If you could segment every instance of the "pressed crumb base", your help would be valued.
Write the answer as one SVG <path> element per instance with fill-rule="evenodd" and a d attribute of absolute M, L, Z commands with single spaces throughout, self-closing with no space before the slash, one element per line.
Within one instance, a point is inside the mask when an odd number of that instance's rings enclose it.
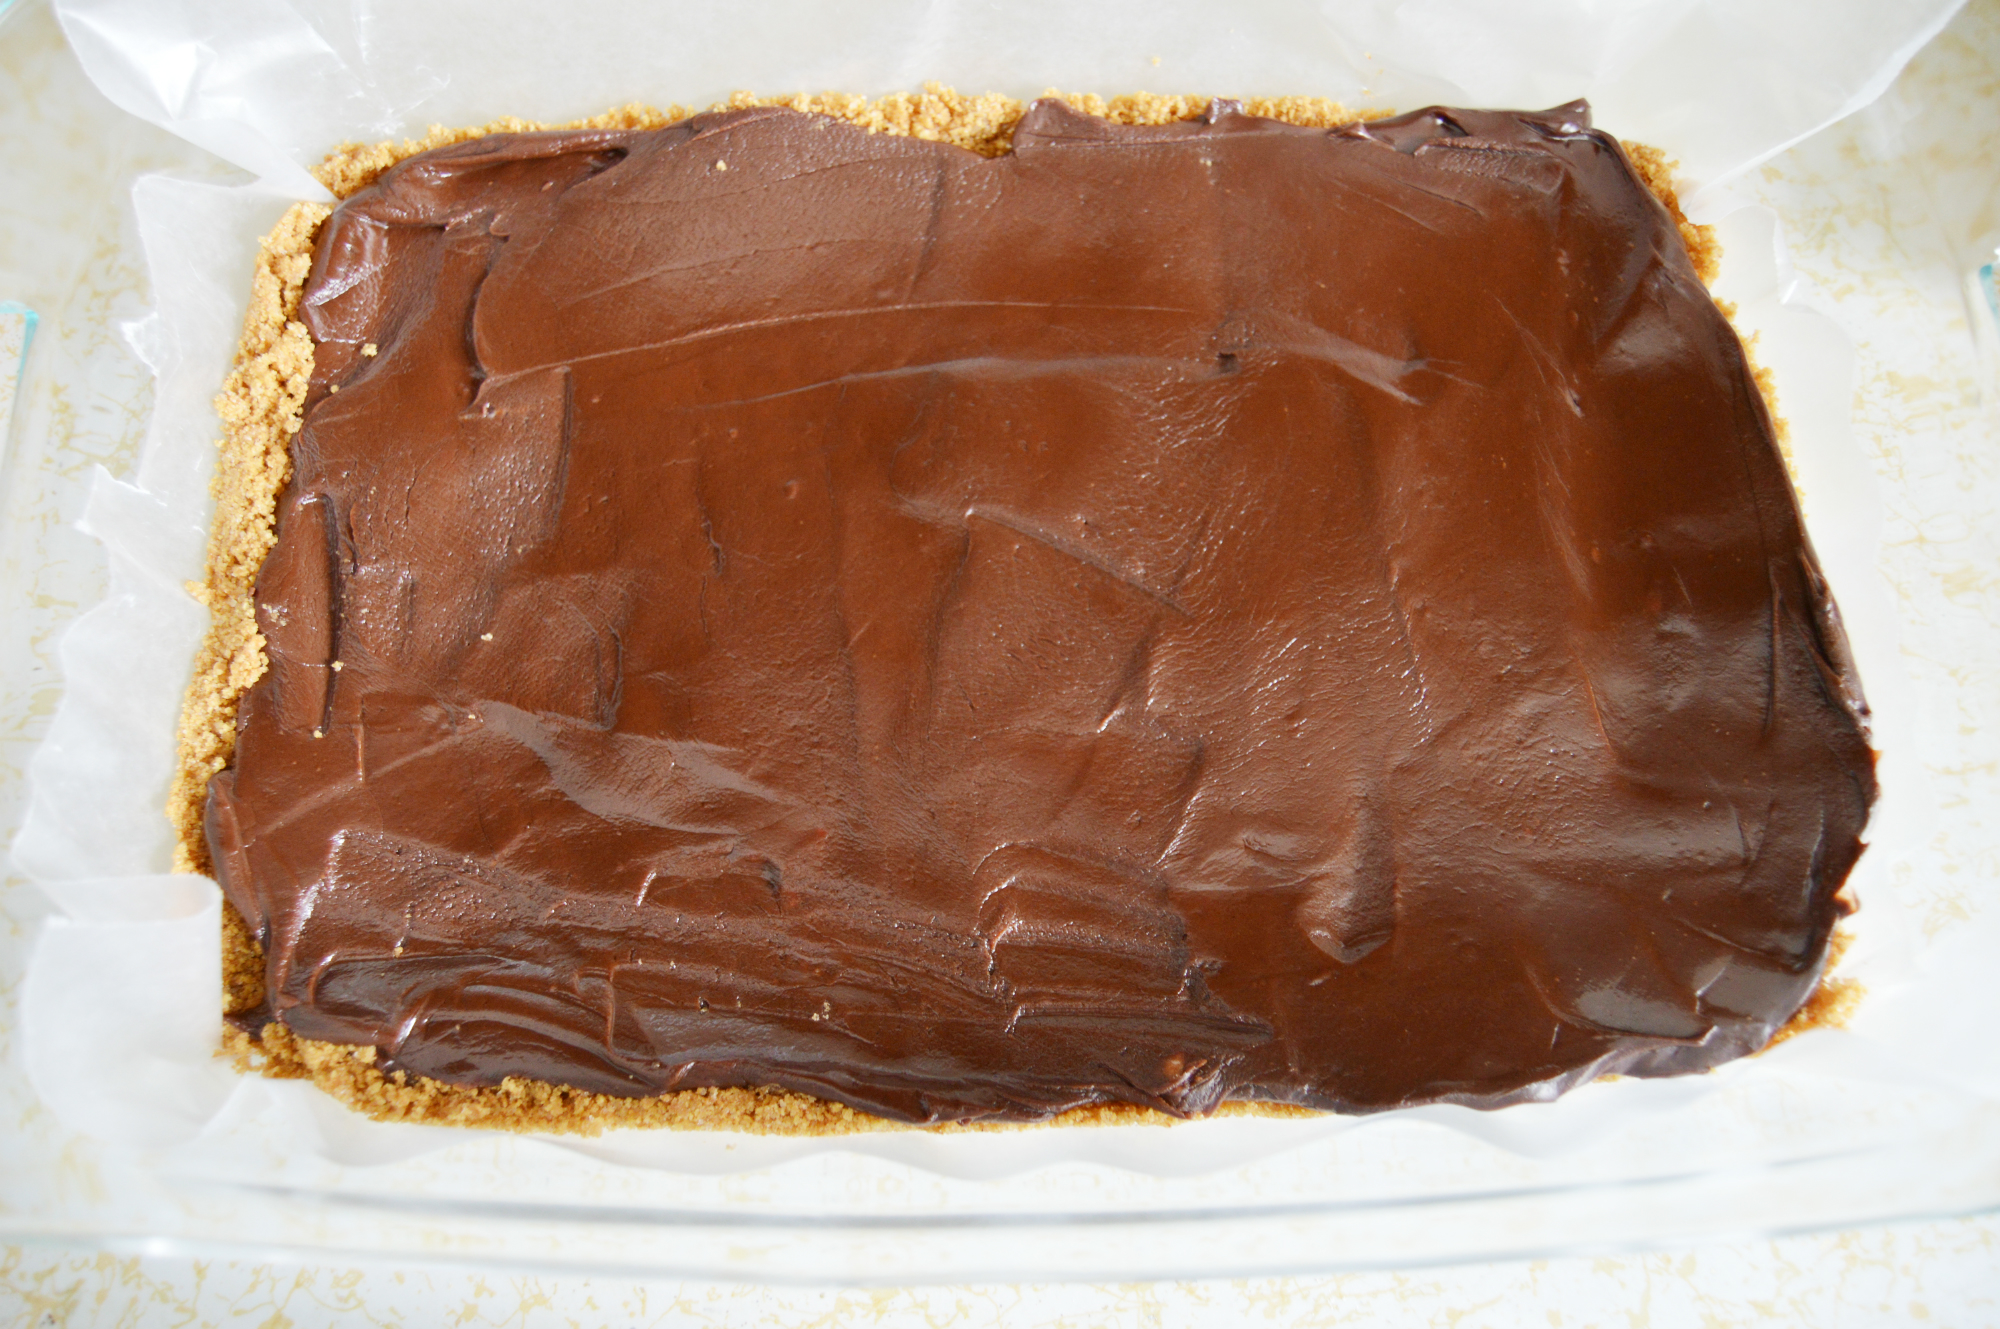
<path fill-rule="evenodd" d="M 212 616 L 184 703 L 167 812 L 176 832 L 175 872 L 212 873 L 202 825 L 208 781 L 233 760 L 237 705 L 269 663 L 255 619 L 255 579 L 274 542 L 277 505 L 290 472 L 289 441 L 299 431 L 314 358 L 314 345 L 296 315 L 319 226 L 332 212 L 327 205 L 299 203 L 261 241 L 239 352 L 215 405 L 224 425 L 214 491 L 216 506 L 204 581 L 186 585 Z M 308 1080 L 351 1109 L 380 1120 L 592 1136 L 613 1128 L 680 1128 L 794 1135 L 835 1135 L 898 1129 L 961 1130 L 1008 1129 L 1011 1123 L 914 1128 L 800 1092 L 763 1088 L 704 1088 L 626 1099 L 511 1076 L 494 1088 L 464 1087 L 377 1068 L 375 1048 L 304 1040 L 274 1021 L 255 1036 L 226 1025 L 220 1051 L 245 1072 Z M 874 100 L 839 93 L 763 98 L 739 92 L 712 110 L 775 106 L 840 118 L 865 129 L 951 143 L 989 157 L 1006 153 L 1026 103 L 996 94 L 968 97 L 931 83 L 920 96 L 900 93 Z M 339 199 L 367 187 L 388 168 L 416 153 L 493 134 L 551 129 L 653 129 L 684 119 L 689 110 L 632 105 L 561 126 L 507 118 L 477 128 L 432 128 L 421 141 L 342 146 L 312 172 Z M 264 955 L 242 916 L 226 900 L 222 908 L 225 1014 L 254 1011 L 265 1000 Z M 1622 145 L 1643 180 L 1671 213 L 1701 279 L 1713 281 L 1720 259 L 1712 228 L 1691 223 L 1680 209 L 1665 154 L 1645 144 Z M 1210 99 L 1136 94 L 1111 98 L 1053 93 L 1080 111 L 1121 124 L 1161 124 L 1201 117 Z M 1328 98 L 1244 98 L 1246 113 L 1308 127 L 1333 127 L 1387 112 L 1352 112 Z M 1862 994 L 1854 980 L 1827 978 L 1770 1045 L 1813 1027 L 1843 1024 Z M 1048 1120 L 1055 1125 L 1168 1124 L 1176 1118 L 1131 1104 L 1107 1104 L 1071 1110 Z M 1223 1104 L 1216 1115 L 1315 1116 L 1310 1110 L 1248 1101 Z M 1785 446 L 1787 431 L 1777 415 L 1769 373 L 1752 365 Z M 1826 968 L 1833 968 L 1847 939 L 1836 934 Z"/>
<path fill-rule="evenodd" d="M 834 1135 L 913 1130 L 956 1132 L 1026 1129 L 1035 1126 L 1168 1125 L 1177 1117 L 1122 1102 L 1075 1108 L 1040 1122 L 973 1122 L 920 1126 L 897 1122 L 800 1092 L 771 1088 L 698 1088 L 639 1098 L 623 1098 L 517 1077 L 488 1088 L 457 1086 L 398 1071 L 384 1073 L 374 1065 L 376 1049 L 302 1039 L 280 1024 L 269 1023 L 254 1037 L 233 1026 L 225 1027 L 222 1051 L 241 1070 L 278 1078 L 307 1078 L 348 1108 L 380 1120 L 526 1132 L 597 1135 L 608 1129 L 722 1130 L 766 1135 Z M 1241 1101 L 1222 1104 L 1215 1116 L 1314 1117 L 1320 1113 L 1288 1105 Z"/>

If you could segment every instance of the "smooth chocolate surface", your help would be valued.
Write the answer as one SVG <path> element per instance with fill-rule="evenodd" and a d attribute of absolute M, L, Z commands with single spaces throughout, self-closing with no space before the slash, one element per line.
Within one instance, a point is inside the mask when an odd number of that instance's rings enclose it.
<path fill-rule="evenodd" d="M 237 763 L 212 783 L 208 833 L 227 893 L 266 944 L 270 1017 L 311 1038 L 376 1046 L 383 1066 L 473 1085 L 516 1074 L 623 1095 L 715 1084 L 785 1085 L 902 1119 L 1032 1118 L 1107 1099 L 1196 1114 L 1234 1097 L 1349 1109 L 1544 1097 L 1603 1071 L 1664 1075 L 1755 1050 L 1812 989 L 1875 789 L 1862 700 L 1740 343 L 1696 279 L 1671 220 L 1581 104 L 1536 114 L 1436 110 L 1327 132 L 1253 119 L 1220 102 L 1205 122 L 1121 128 L 1042 102 L 1001 159 L 768 108 L 696 117 L 663 130 L 494 137 L 412 158 L 342 205 L 323 232 L 302 315 L 318 344 L 316 377 L 258 601 L 272 667 L 245 701 Z"/>

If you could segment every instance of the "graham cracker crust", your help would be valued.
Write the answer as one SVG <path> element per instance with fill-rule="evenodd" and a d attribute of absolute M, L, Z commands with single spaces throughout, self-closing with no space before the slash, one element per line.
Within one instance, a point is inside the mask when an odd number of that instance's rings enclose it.
<path fill-rule="evenodd" d="M 297 313 L 317 234 L 331 207 L 301 202 L 261 241 L 239 351 L 215 405 L 223 422 L 206 580 L 186 586 L 212 616 L 184 703 L 167 814 L 176 831 L 175 872 L 213 874 L 202 825 L 208 781 L 233 760 L 238 704 L 269 664 L 255 618 L 254 584 L 275 537 L 277 503 L 290 474 L 289 441 L 300 430 L 315 348 Z M 700 1088 L 634 1100 L 514 1077 L 492 1088 L 468 1088 L 377 1068 L 375 1049 L 302 1039 L 273 1021 L 256 1035 L 225 1025 L 220 1051 L 245 1072 L 308 1080 L 351 1109 L 375 1119 L 516 1131 L 595 1135 L 612 1128 L 670 1128 L 794 1135 L 840 1135 L 882 1130 L 1019 1129 L 1015 1124 L 911 1127 L 805 1094 L 778 1089 Z M 970 97 L 933 83 L 920 94 L 899 93 L 874 100 L 835 92 L 766 98 L 739 92 L 710 110 L 782 107 L 840 118 L 867 130 L 951 143 L 988 157 L 1005 154 L 1027 103 L 995 94 Z M 312 172 L 339 199 L 364 189 L 394 164 L 421 152 L 493 134 L 558 129 L 654 129 L 688 117 L 689 109 L 632 104 L 583 120 L 554 125 L 507 117 L 476 128 L 432 127 L 422 140 L 343 145 Z M 252 1013 L 266 998 L 262 949 L 239 913 L 223 904 L 223 978 L 226 1015 Z M 1670 213 L 1704 283 L 1715 278 L 1721 253 L 1711 228 L 1690 223 L 1679 206 L 1666 156 L 1648 145 L 1622 145 L 1639 175 Z M 1162 124 L 1202 117 L 1210 99 L 1138 93 L 1113 97 L 1052 93 L 1079 110 L 1121 124 Z M 1245 98 L 1247 113 L 1305 127 L 1331 128 L 1388 112 L 1355 113 L 1327 98 Z M 1861 994 L 1853 980 L 1827 979 L 1771 1045 L 1812 1027 L 1843 1022 Z M 1168 1124 L 1177 1119 L 1147 1108 L 1110 1104 L 1071 1110 L 1046 1125 Z M 1242 1100 L 1223 1105 L 1216 1115 L 1313 1116 L 1308 1110 Z M 1757 381 L 1777 416 L 1768 373 L 1755 369 Z M 1826 968 L 1832 969 L 1845 940 L 1837 937 Z"/>

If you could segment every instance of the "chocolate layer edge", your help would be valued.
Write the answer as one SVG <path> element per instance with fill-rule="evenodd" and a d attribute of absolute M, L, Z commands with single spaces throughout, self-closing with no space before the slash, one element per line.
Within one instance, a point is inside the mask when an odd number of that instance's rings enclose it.
<path fill-rule="evenodd" d="M 294 316 L 324 207 L 298 204 L 263 243 L 239 360 L 217 405 L 226 423 L 208 581 L 196 590 L 213 615 L 183 718 L 181 756 L 169 812 L 179 835 L 175 862 L 180 870 L 207 870 L 200 804 L 210 775 L 228 765 L 236 703 L 264 671 L 263 641 L 256 633 L 250 593 L 272 537 L 276 500 L 287 478 L 286 443 L 298 429 L 313 346 Z M 799 1133 L 831 1133 L 896 1126 L 838 1104 L 778 1090 L 697 1090 L 640 1100 L 618 1099 L 521 1080 L 488 1090 L 448 1086 L 374 1069 L 370 1049 L 315 1043 L 268 1025 L 257 1035 L 233 1028 L 225 1041 L 240 1063 L 272 1075 L 308 1077 L 348 1105 L 373 1117 L 526 1130 L 595 1132 L 608 1125 L 658 1125 Z M 999 98 L 968 99 L 934 88 L 922 98 L 734 98 L 718 110 L 770 104 L 836 115 L 873 130 L 955 142 L 976 151 L 1002 146 L 1021 105 Z M 476 129 L 436 130 L 422 142 L 343 149 L 327 159 L 320 176 L 339 197 L 364 187 L 395 161 L 448 143 L 544 126 L 509 120 Z M 230 1012 L 253 1010 L 262 1000 L 261 958 L 247 929 L 231 909 L 225 921 L 225 978 Z M 1677 206 L 1663 155 L 1642 145 L 1627 145 L 1642 176 L 1674 217 L 1704 279 L 1713 276 L 1716 250 L 1707 229 L 1691 226 Z M 1188 98 L 1071 98 L 1076 108 L 1126 124 L 1155 124 L 1201 116 L 1209 103 Z M 1332 125 L 1357 119 L 1334 104 L 1312 99 L 1287 99 L 1247 106 L 1251 113 L 1295 123 Z M 631 107 L 564 128 L 648 128 L 680 118 L 678 113 Z M 1166 1118 L 1142 1108 L 1111 1106 L 1063 1114 L 1060 1124 Z M 1779 1036 L 1787 1036 L 1829 1005 L 1815 998 Z M 1298 1112 L 1255 1104 L 1230 1104 L 1231 1111 Z"/>

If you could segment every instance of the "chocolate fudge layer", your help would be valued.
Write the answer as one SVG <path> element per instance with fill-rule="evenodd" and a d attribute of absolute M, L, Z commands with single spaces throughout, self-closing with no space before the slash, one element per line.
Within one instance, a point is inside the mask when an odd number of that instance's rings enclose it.
<path fill-rule="evenodd" d="M 267 1018 L 311 1039 L 376 1047 L 379 1067 L 475 1086 L 517 1075 L 620 1096 L 712 1085 L 781 1085 L 903 1120 L 1033 1119 L 1098 1101 L 1198 1114 L 1232 1098 L 1347 1109 L 1544 1097 L 1593 1074 L 1694 1071 L 1758 1048 L 1812 990 L 1875 788 L 1858 686 L 1740 344 L 1697 280 L 1671 220 L 1581 104 L 1539 114 L 1431 110 L 1326 132 L 1249 117 L 1220 102 L 1204 122 L 1122 128 L 1041 102 L 999 159 L 778 109 L 699 116 L 664 129 L 494 137 L 413 157 L 343 204 L 322 231 L 301 314 L 317 345 L 312 387 L 258 600 L 271 669 L 244 700 L 235 766 L 213 780 L 207 825 L 217 872 L 267 954 Z"/>

